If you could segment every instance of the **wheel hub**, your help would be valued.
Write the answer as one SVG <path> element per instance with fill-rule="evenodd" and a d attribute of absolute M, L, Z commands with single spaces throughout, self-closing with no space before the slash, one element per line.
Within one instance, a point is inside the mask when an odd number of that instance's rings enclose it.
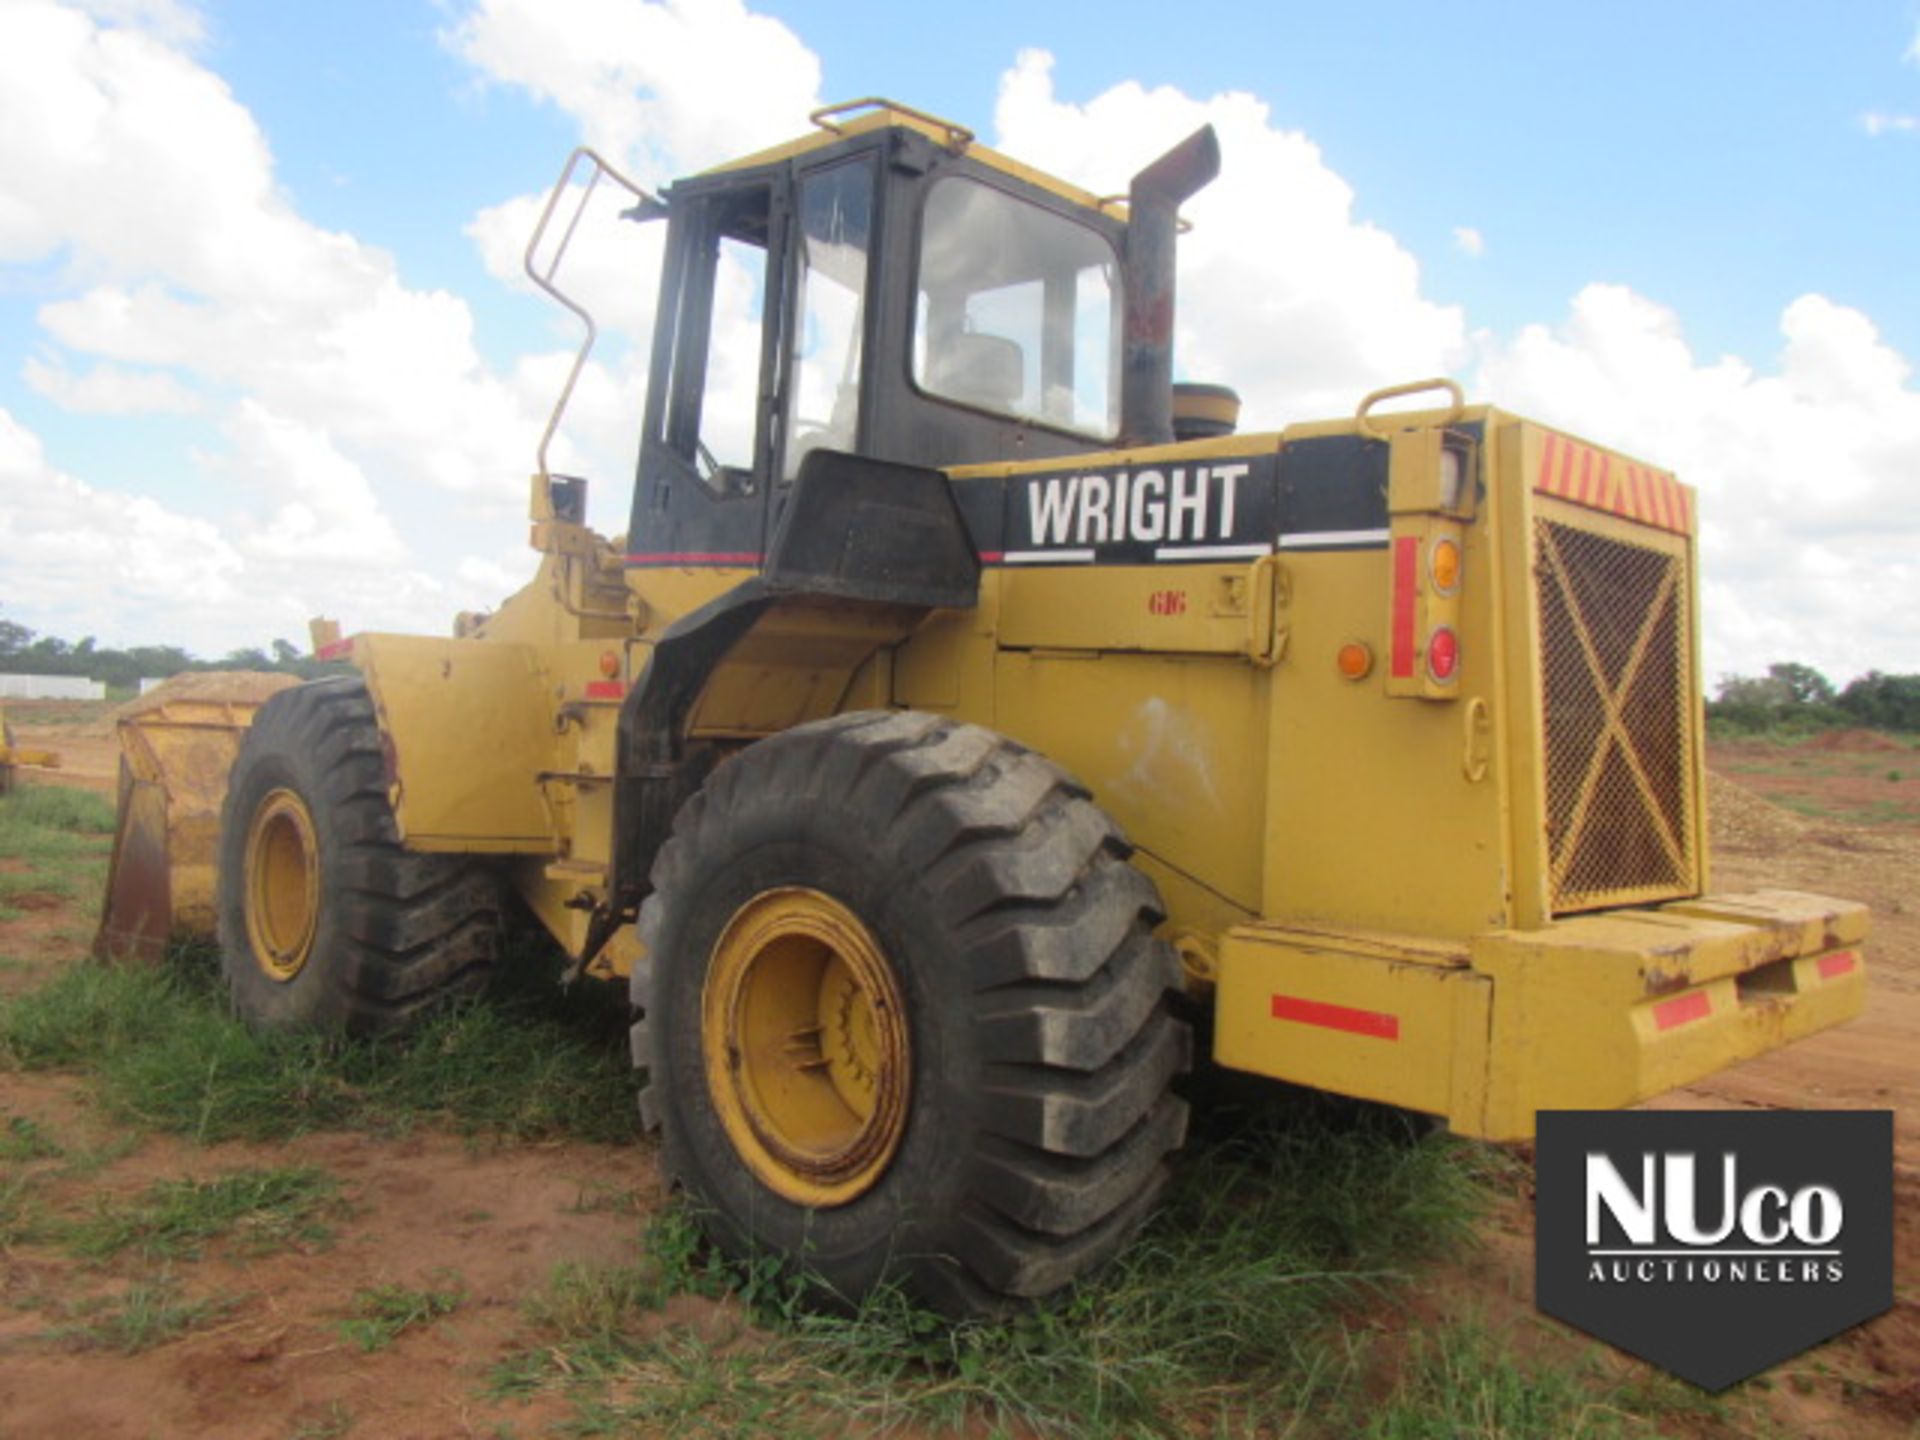
<path fill-rule="evenodd" d="M 317 839 L 312 817 L 302 797 L 285 788 L 272 790 L 256 809 L 249 825 L 245 852 L 246 926 L 252 955 L 261 970 L 272 980 L 285 984 L 299 974 L 310 958 L 319 910 L 319 872 Z"/>
<path fill-rule="evenodd" d="M 904 1132 L 908 1107 L 910 1055 L 904 1007 L 893 968 L 866 925 L 843 903 L 815 889 L 792 887 L 763 892 L 734 913 L 714 949 L 702 996 L 702 1041 L 710 1093 L 729 1140 L 757 1179 L 785 1198 L 818 1208 L 848 1203 L 871 1188 L 888 1166 Z"/>

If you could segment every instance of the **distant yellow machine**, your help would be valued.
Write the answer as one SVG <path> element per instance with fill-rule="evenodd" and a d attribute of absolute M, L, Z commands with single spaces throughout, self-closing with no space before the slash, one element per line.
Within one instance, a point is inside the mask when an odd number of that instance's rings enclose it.
<path fill-rule="evenodd" d="M 35 747 L 25 747 L 17 744 L 11 725 L 6 720 L 4 711 L 0 709 L 0 794 L 10 793 L 15 786 L 18 766 L 57 768 L 61 758 L 57 752 Z"/>
<path fill-rule="evenodd" d="M 1541 1108 L 1624 1106 L 1856 1014 L 1864 996 L 1862 908 L 1805 894 L 1713 894 L 1705 845 L 1695 494 L 1661 469 L 1426 382 L 1367 396 L 1349 418 L 1239 435 L 1231 390 L 1171 383 L 1176 210 L 1219 166 L 1208 129 L 1142 171 L 1124 202 L 1075 189 L 980 146 L 965 129 L 887 101 L 823 110 L 816 134 L 646 195 L 627 214 L 666 227 L 666 255 L 629 535 L 609 540 L 585 526 L 584 481 L 538 471 L 530 495 L 537 578 L 451 638 L 321 635 L 358 672 L 272 695 L 212 772 L 225 798 L 217 831 L 183 842 L 163 716 L 131 732 L 130 760 L 150 799 L 124 810 L 120 852 L 178 879 L 179 904 L 157 924 L 107 926 L 130 943 L 196 920 L 186 868 L 212 863 L 223 964 L 239 1010 L 257 1023 L 388 1029 L 480 984 L 494 964 L 500 905 L 517 895 L 586 974 L 631 976 L 642 1111 L 724 1246 L 793 1256 L 847 1296 L 890 1278 L 954 1313 L 1050 1293 L 1119 1248 L 1149 1208 L 1186 1123 L 1176 1083 L 1195 1059 L 1429 1113 L 1466 1136 L 1525 1138 Z M 629 183 L 579 151 L 547 206 L 601 183 Z"/>

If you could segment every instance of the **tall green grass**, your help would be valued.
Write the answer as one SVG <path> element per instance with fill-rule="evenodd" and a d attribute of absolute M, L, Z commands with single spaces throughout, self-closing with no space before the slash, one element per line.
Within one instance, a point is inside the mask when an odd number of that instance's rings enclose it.
<path fill-rule="evenodd" d="M 1393 1115 L 1303 1101 L 1250 1108 L 1211 1107 L 1178 1165 L 1168 1201 L 1137 1242 L 1113 1264 L 1057 1301 L 1002 1320 L 953 1324 L 886 1292 L 839 1316 L 809 1306 L 803 1282 L 774 1264 L 726 1266 L 700 1243 L 693 1216 L 672 1208 L 649 1225 L 642 1266 L 561 1270 L 528 1310 L 547 1342 L 499 1372 L 502 1389 L 560 1386 L 576 1401 L 580 1433 L 618 1433 L 621 1426 L 701 1427 L 712 1433 L 862 1433 L 887 1427 L 1092 1436 L 1285 1432 L 1305 1414 L 1337 1408 L 1356 1380 L 1360 1358 L 1341 1317 L 1384 1303 L 1420 1259 L 1465 1244 L 1500 1161 L 1491 1151 L 1438 1137 L 1416 1142 Z M 671 1295 L 735 1296 L 751 1326 L 740 1338 L 661 1323 L 660 1308 Z"/>
<path fill-rule="evenodd" d="M 1506 1345 L 1472 1320 L 1458 1320 L 1434 1332 L 1409 1336 L 1406 1357 L 1391 1393 L 1380 1403 L 1368 1406 L 1351 1433 L 1374 1440 L 1620 1440 L 1672 1432 L 1662 1419 L 1687 1420 L 1683 1434 L 1728 1417 L 1724 1404 L 1665 1376 L 1632 1382 L 1609 1376 L 1594 1363 L 1555 1364 L 1523 1361 Z"/>
<path fill-rule="evenodd" d="M 210 952 L 186 947 L 155 969 L 77 963 L 35 991 L 0 1002 L 0 1068 L 81 1070 L 91 1076 L 105 1110 L 125 1122 L 205 1140 L 281 1138 L 318 1129 L 346 1127 L 399 1128 L 424 1121 L 517 1138 L 560 1136 L 609 1142 L 633 1137 L 637 1128 L 620 1001 L 584 987 L 572 994 L 511 972 L 485 997 L 435 1018 L 402 1040 L 357 1041 L 315 1034 L 262 1034 L 232 1016 Z"/>
<path fill-rule="evenodd" d="M 51 1226 L 48 1237 L 79 1258 L 106 1259 L 131 1250 L 146 1258 L 197 1258 L 208 1241 L 229 1237 L 244 1254 L 259 1255 L 285 1248 L 326 1243 L 332 1235 L 322 1219 L 342 1208 L 335 1178 L 313 1167 L 242 1170 L 204 1181 L 188 1179 L 156 1182 L 139 1195 L 123 1199 L 101 1198 L 89 1213 Z"/>
<path fill-rule="evenodd" d="M 224 1317 L 239 1304 L 237 1297 L 217 1296 L 189 1299 L 169 1271 L 134 1283 L 122 1295 L 67 1302 L 63 1307 L 70 1319 L 46 1333 L 45 1337 L 83 1349 L 110 1349 L 126 1355 L 136 1354 L 168 1343 Z"/>
<path fill-rule="evenodd" d="M 0 854 L 7 854 L 7 846 L 33 831 L 51 831 L 77 835 L 112 835 L 116 823 L 113 802 L 93 792 L 61 786 L 25 785 L 8 795 L 0 805 Z"/>
<path fill-rule="evenodd" d="M 0 858 L 25 867 L 0 873 L 0 918 L 12 918 L 20 908 L 13 901 L 32 893 L 57 895 L 79 903 L 91 914 L 96 907 L 104 881 L 114 822 L 113 806 L 102 797 L 83 791 L 55 787 L 29 786 L 0 797 Z"/>

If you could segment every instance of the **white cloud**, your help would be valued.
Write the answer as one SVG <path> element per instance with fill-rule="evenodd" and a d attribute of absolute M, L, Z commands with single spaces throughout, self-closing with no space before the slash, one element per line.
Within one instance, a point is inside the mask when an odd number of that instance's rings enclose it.
<path fill-rule="evenodd" d="M 444 633 L 456 609 L 496 603 L 501 593 L 488 582 L 501 577 L 523 584 L 531 566 L 457 577 L 450 583 L 416 567 L 363 477 L 316 433 L 248 404 L 228 427 L 235 447 L 225 485 L 257 490 L 258 515 L 241 508 L 216 522 L 168 508 L 151 499 L 87 485 L 49 463 L 40 439 L 0 408 L 0 554 L 5 560 L 7 618 L 70 640 L 92 633 L 108 644 L 177 643 L 208 657 L 282 637 L 304 647 L 307 620 L 321 613 L 357 620 L 378 616 L 384 627 L 420 633 Z"/>
<path fill-rule="evenodd" d="M 1701 492 L 1706 660 L 1711 672 L 1756 672 L 1772 661 L 1797 658 L 1828 667 L 1840 681 L 1867 669 L 1920 669 L 1920 543 L 1920 501 L 1912 482 L 1920 470 L 1920 402 L 1907 361 L 1884 342 L 1866 316 L 1818 295 L 1801 296 L 1781 316 L 1782 351 L 1772 374 L 1730 356 L 1706 363 L 1694 357 L 1676 314 L 1618 285 L 1593 285 L 1580 292 L 1561 326 L 1530 325 L 1509 340 L 1486 339 L 1474 388 L 1496 402 L 1671 468 Z"/>
<path fill-rule="evenodd" d="M 1223 154 L 1222 176 L 1182 208 L 1195 227 L 1181 242 L 1176 365 L 1184 378 L 1231 383 L 1244 395 L 1248 428 L 1350 411 L 1359 396 L 1388 382 L 1449 371 L 1465 358 L 1466 336 L 1461 310 L 1429 301 L 1420 294 L 1418 261 L 1390 235 L 1354 215 L 1354 193 L 1304 134 L 1273 127 L 1266 104 L 1240 91 L 1197 100 L 1171 88 L 1122 83 L 1079 105 L 1055 95 L 1050 54 L 1029 49 L 1003 77 L 996 114 L 1000 145 L 1014 155 L 1099 193 L 1124 192 L 1132 173 L 1207 122 L 1216 126 Z"/>
<path fill-rule="evenodd" d="M 631 197 L 617 185 L 603 180 L 592 196 L 557 271 L 556 282 L 561 291 L 586 307 L 604 335 L 616 335 L 624 342 L 644 345 L 652 330 L 657 290 L 649 281 L 656 280 L 664 248 L 665 226 L 660 220 L 639 224 L 618 219 L 618 212 L 631 203 Z M 529 193 L 481 210 L 467 225 L 465 233 L 475 245 L 489 274 L 504 286 L 528 294 L 539 294 L 522 265 L 526 249 L 547 197 Z M 581 186 L 575 185 L 562 197 L 537 260 L 543 267 L 551 261 L 553 236 L 562 232 L 579 207 Z M 568 342 L 579 338 L 578 322 L 555 307 L 554 312 L 558 335 Z"/>
<path fill-rule="evenodd" d="M 1920 116 L 1879 112 L 1868 112 L 1861 117 L 1862 127 L 1867 135 L 1875 138 L 1889 134 L 1908 134 L 1920 132 Z"/>
<path fill-rule="evenodd" d="M 381 494 L 411 513 L 433 513 L 416 498 L 439 490 L 475 497 L 468 515 L 510 528 L 552 390 L 532 394 L 520 373 L 494 374 L 480 358 L 464 298 L 407 286 L 391 256 L 353 236 L 316 227 L 296 211 L 277 181 L 270 147 L 253 116 L 187 47 L 201 35 L 193 8 L 160 0 L 117 0 L 80 6 L 47 0 L 7 0 L 0 8 L 0 263 L 37 263 L 55 293 L 37 312 L 43 342 L 21 368 L 28 387 L 65 408 L 87 414 L 210 413 L 214 443 L 193 457 L 211 481 L 187 500 L 230 533 L 232 553 L 274 567 L 276 594 L 361 595 L 366 607 L 350 624 L 443 629 L 451 612 L 443 584 L 420 573 L 367 584 L 373 571 L 405 562 L 412 552 L 366 477 L 381 476 Z M 211 650 L 256 642 L 272 601 L 194 615 L 195 630 L 168 636 Z M 467 514 L 451 523 L 443 503 L 434 526 L 412 537 L 433 552 L 455 547 Z M 257 511 L 229 516 L 220 497 L 249 492 Z M 132 607 L 129 619 L 157 623 L 162 611 Z M 157 638 L 142 625 L 128 639 Z"/>
<path fill-rule="evenodd" d="M 266 138 L 220 77 L 149 30 L 107 26 L 50 0 L 13 0 L 5 14 L 0 65 L 0 261 L 60 259 L 73 290 L 39 312 L 46 335 L 67 351 L 128 365 L 168 367 L 260 399 L 274 409 L 326 429 L 370 463 L 453 490 L 514 493 L 520 483 L 502 457 L 528 455 L 539 412 L 482 364 L 473 342 L 471 313 L 461 297 L 406 287 L 390 256 L 352 236 L 320 229 L 300 217 L 278 187 Z"/>
<path fill-rule="evenodd" d="M 1485 241 L 1482 232 L 1476 228 L 1463 226 L 1452 229 L 1452 237 L 1457 250 L 1471 258 L 1479 258 L 1485 254 Z"/>
<path fill-rule="evenodd" d="M 488 556 L 469 555 L 461 558 L 454 570 L 459 581 L 471 590 L 485 596 L 503 597 L 512 593 L 528 582 L 535 572 L 537 558 L 531 550 L 521 549 Z"/>
<path fill-rule="evenodd" d="M 101 21 L 123 27 L 143 30 L 170 44 L 184 48 L 196 46 L 205 39 L 206 31 L 204 18 L 197 5 L 185 0 L 76 0 L 78 7 Z"/>
<path fill-rule="evenodd" d="M 97 364 L 79 376 L 72 373 L 63 361 L 29 357 L 21 372 L 30 388 L 68 411 L 92 414 L 126 415 L 145 413 L 190 414 L 201 408 L 201 399 L 173 375 L 163 371 L 133 370 L 107 363 Z"/>
<path fill-rule="evenodd" d="M 325 431 L 274 413 L 254 399 L 243 400 L 224 428 L 231 448 L 220 464 L 236 486 L 253 485 L 267 490 L 272 509 L 264 524 L 241 537 L 241 546 L 250 557 L 279 564 L 386 569 L 406 560 L 408 552 L 360 468 L 342 454 Z"/>
<path fill-rule="evenodd" d="M 749 11 L 740 0 L 538 0 L 480 0 L 442 35 L 448 45 L 490 80 L 520 88 L 575 118 L 586 143 L 627 164 L 642 183 L 731 159 L 799 134 L 818 101 L 820 62 L 781 21 Z"/>
<path fill-rule="evenodd" d="M 151 499 L 99 490 L 55 469 L 47 460 L 40 439 L 0 408 L 0 550 L 7 562 L 7 604 L 10 615 L 73 640 L 83 633 L 159 638 L 141 623 L 145 616 L 194 617 L 237 603 L 244 559 L 213 524 L 171 512 Z M 56 626 L 46 623 L 49 616 L 62 617 Z"/>

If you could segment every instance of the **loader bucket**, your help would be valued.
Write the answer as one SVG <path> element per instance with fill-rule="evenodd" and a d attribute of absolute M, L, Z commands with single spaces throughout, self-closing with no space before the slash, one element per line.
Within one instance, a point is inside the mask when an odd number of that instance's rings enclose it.
<path fill-rule="evenodd" d="M 220 818 L 229 772 L 257 709 L 273 694 L 300 682 L 290 675 L 254 672 L 205 672 L 180 675 L 120 710 L 116 727 L 121 748 L 116 829 L 100 928 L 92 952 L 104 960 L 159 961 L 174 935 L 211 938 L 216 928 L 216 883 Z"/>

